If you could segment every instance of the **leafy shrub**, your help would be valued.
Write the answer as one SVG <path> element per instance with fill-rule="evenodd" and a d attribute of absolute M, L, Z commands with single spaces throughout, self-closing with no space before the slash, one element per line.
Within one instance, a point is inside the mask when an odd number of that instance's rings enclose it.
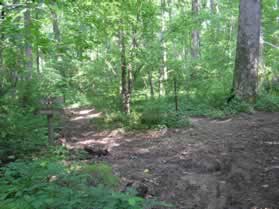
<path fill-rule="evenodd" d="M 98 129 L 102 130 L 106 130 L 106 129 L 110 130 L 120 128 L 125 128 L 131 130 L 137 130 L 144 129 L 148 128 L 144 125 L 140 123 L 141 114 L 137 112 L 131 112 L 130 116 L 120 112 L 113 112 L 111 113 L 105 113 L 102 117 L 98 118 L 94 118 L 91 122 L 95 124 Z"/>
<path fill-rule="evenodd" d="M 7 157 L 13 155 L 19 158 L 25 157 L 39 150 L 47 145 L 47 130 L 46 119 L 40 116 L 34 116 L 32 110 L 26 108 L 24 111 L 16 106 L 10 105 L 2 105 L 0 109 L 0 147 L 3 147 L 5 149 L 1 149 L 0 156 L 0 160 L 5 163 Z"/>
<path fill-rule="evenodd" d="M 270 76 L 270 78 L 263 81 L 260 87 L 262 87 L 259 89 L 263 92 L 262 93 L 268 94 L 272 96 L 279 96 L 279 78 L 278 76 L 274 76 L 272 79 Z"/>
<path fill-rule="evenodd" d="M 256 109 L 263 111 L 271 111 L 271 112 L 275 111 L 279 111 L 279 98 L 278 96 L 274 96 L 270 95 L 266 94 L 268 95 L 260 95 L 258 99 L 257 98 Z"/>
<path fill-rule="evenodd" d="M 221 108 L 217 108 L 213 107 L 208 104 L 200 103 L 202 104 L 196 103 L 190 103 L 184 108 L 186 109 L 182 110 L 190 116 L 203 116 L 213 118 L 222 118 L 225 116 L 224 112 Z"/>
<path fill-rule="evenodd" d="M 190 124 L 188 117 L 184 113 L 178 112 L 162 112 L 155 110 L 148 110 L 143 113 L 141 119 L 141 123 L 145 125 L 150 128 L 162 125 L 164 125 L 169 128 L 180 128 L 189 126 Z"/>
<path fill-rule="evenodd" d="M 134 192 L 124 193 L 116 192 L 103 185 L 89 186 L 90 183 L 95 176 L 90 175 L 92 171 L 96 173 L 102 172 L 109 176 L 111 171 L 107 166 L 100 165 L 88 167 L 83 169 L 78 166 L 74 166 L 68 167 L 58 161 L 42 160 L 38 160 L 31 162 L 15 162 L 0 170 L 1 179 L 0 186 L 0 209 L 7 209 L 86 209 L 94 208 L 115 209 L 139 209 L 144 208 L 145 204 L 153 204 L 152 202 L 146 203 L 143 198 L 136 197 Z M 102 180 L 109 181 L 111 184 L 111 179 L 106 178 Z"/>
<path fill-rule="evenodd" d="M 230 103 L 225 106 L 224 111 L 226 115 L 231 115 L 242 112 L 253 112 L 253 106 L 250 104 L 240 100 L 236 98 L 234 99 L 233 99 Z"/>
<path fill-rule="evenodd" d="M 165 121 L 166 126 L 170 128 L 178 128 L 189 127 L 191 125 L 190 122 L 190 121 L 187 114 L 183 113 L 170 113 Z"/>
<path fill-rule="evenodd" d="M 115 129 L 123 127 L 125 127 L 125 124 L 127 124 L 128 117 L 124 114 L 120 112 L 111 112 L 113 113 L 108 113 L 102 114 L 104 115 L 98 118 L 95 118 L 91 120 L 91 123 L 95 123 L 93 124 L 96 125 L 97 129 L 101 130 L 105 130 L 107 129 L 112 130 L 110 129 Z"/>
<path fill-rule="evenodd" d="M 165 114 L 161 113 L 160 111 L 156 111 L 148 110 L 149 111 L 144 111 L 141 118 L 141 123 L 147 125 L 147 127 L 151 128 L 152 126 L 161 124 L 164 119 Z"/>
<path fill-rule="evenodd" d="M 105 186 L 114 188 L 115 187 L 119 184 L 119 179 L 115 176 L 113 174 L 112 168 L 108 165 L 107 164 L 99 163 L 100 164 L 87 165 L 83 166 L 83 167 L 81 170 L 82 173 L 86 173 L 92 175 L 91 184 L 96 186 L 100 184 L 102 184 Z"/>

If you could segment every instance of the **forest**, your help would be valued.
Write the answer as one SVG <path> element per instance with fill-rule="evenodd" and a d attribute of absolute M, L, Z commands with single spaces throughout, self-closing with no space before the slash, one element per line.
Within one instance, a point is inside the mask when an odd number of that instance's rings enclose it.
<path fill-rule="evenodd" d="M 205 209 L 278 209 L 279 203 L 279 75 L 279 0 L 53 0 L 0 0 L 0 209 Z"/>

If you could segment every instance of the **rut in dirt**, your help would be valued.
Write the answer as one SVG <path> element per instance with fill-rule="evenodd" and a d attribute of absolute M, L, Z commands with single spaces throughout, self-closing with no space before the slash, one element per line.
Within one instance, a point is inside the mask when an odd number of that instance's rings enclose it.
<path fill-rule="evenodd" d="M 94 124 L 90 120 L 101 115 L 93 109 L 76 109 L 71 111 L 71 116 L 65 125 L 64 134 L 65 145 L 71 149 L 82 149 L 87 146 L 98 147 L 98 149 L 108 149 L 109 155 L 92 156 L 92 162 L 101 161 L 111 164 L 115 172 L 121 179 L 122 188 L 131 182 L 135 185 L 144 185 L 148 190 L 145 198 L 154 198 L 173 204 L 176 209 L 222 209 L 279 208 L 279 113 L 267 113 L 259 112 L 252 114 L 244 114 L 225 120 L 213 120 L 205 118 L 192 118 L 192 127 L 183 129 L 175 129 L 155 131 L 148 131 L 144 133 L 126 133 L 121 129 L 109 131 L 97 131 Z"/>

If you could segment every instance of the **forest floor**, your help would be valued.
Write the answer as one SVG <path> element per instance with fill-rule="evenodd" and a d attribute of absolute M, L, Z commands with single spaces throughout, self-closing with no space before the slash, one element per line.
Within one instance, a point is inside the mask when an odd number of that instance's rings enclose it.
<path fill-rule="evenodd" d="M 65 124 L 63 142 L 69 149 L 76 149 L 91 146 L 109 150 L 109 154 L 102 156 L 92 156 L 92 161 L 109 163 L 113 167 L 114 173 L 120 177 L 123 189 L 127 184 L 138 185 L 143 185 L 148 189 L 146 197 L 152 197 L 173 204 L 176 209 L 237 209 L 266 208 L 279 209 L 279 113 L 257 112 L 253 114 L 241 114 L 235 117 L 222 120 L 216 120 L 205 118 L 191 118 L 192 126 L 184 129 L 174 129 L 154 131 L 148 131 L 144 133 L 125 133 L 120 129 L 109 131 L 98 131 L 90 120 L 95 117 L 99 117 L 101 113 L 97 112 L 93 109 L 71 109 L 71 114 Z"/>

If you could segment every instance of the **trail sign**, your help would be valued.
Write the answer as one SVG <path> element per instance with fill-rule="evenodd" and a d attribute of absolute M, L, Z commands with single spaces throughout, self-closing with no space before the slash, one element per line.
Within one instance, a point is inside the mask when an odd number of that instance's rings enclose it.
<path fill-rule="evenodd" d="M 48 124 L 48 140 L 50 144 L 52 144 L 54 140 L 54 136 L 53 121 L 53 116 L 56 115 L 63 114 L 63 109 L 59 107 L 61 107 L 63 105 L 64 101 L 63 97 L 45 97 L 40 100 L 40 104 L 43 106 L 42 109 L 39 110 L 39 114 L 45 115 L 47 116 Z"/>
<path fill-rule="evenodd" d="M 59 105 L 61 105 L 65 102 L 64 101 L 63 97 L 45 97 L 40 100 L 41 105 L 48 106 L 46 107 L 51 107 Z"/>

